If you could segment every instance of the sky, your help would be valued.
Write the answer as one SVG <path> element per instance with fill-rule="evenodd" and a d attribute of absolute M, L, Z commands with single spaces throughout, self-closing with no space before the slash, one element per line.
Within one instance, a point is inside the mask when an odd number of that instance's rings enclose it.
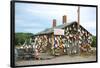
<path fill-rule="evenodd" d="M 74 21 L 77 21 L 77 11 L 78 7 L 76 6 L 59 5 L 54 5 L 40 4 L 24 3 L 15 3 L 15 32 L 27 32 L 32 33 L 34 34 L 39 32 L 47 28 L 51 28 L 52 27 L 52 23 L 53 19 L 56 19 L 57 21 L 57 25 L 61 25 L 62 23 L 62 16 L 65 15 L 67 16 L 67 22 L 70 23 Z M 94 35 L 96 35 L 96 8 L 94 7 L 82 7 L 81 5 L 80 10 L 80 25 L 81 25 L 91 33 Z"/>

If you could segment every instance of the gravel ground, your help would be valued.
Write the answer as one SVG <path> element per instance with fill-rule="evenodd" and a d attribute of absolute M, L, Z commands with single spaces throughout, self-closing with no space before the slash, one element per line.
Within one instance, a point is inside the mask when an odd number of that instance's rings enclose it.
<path fill-rule="evenodd" d="M 27 65 L 35 65 L 44 64 L 48 64 L 61 63 L 66 63 L 77 62 L 81 62 L 92 61 L 96 61 L 96 56 L 95 55 L 87 56 L 73 56 L 63 55 L 65 56 L 53 57 L 52 59 L 42 60 L 27 60 L 19 61 L 15 62 L 16 66 Z"/>

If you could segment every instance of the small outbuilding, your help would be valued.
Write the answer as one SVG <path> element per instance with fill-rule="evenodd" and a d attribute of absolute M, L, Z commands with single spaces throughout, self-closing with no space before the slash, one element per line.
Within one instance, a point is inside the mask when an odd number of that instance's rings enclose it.
<path fill-rule="evenodd" d="M 89 45 L 90 46 L 92 42 L 92 34 L 89 32 L 82 26 L 75 21 L 73 22 L 67 23 L 67 18 L 64 14 L 63 18 L 62 25 L 58 25 L 57 27 L 56 23 L 57 23 L 55 18 L 53 21 L 53 23 L 52 28 L 48 28 L 42 31 L 37 33 L 37 34 L 34 35 L 34 44 L 39 51 L 42 52 L 48 52 L 50 54 L 54 55 L 58 55 L 69 54 L 67 55 L 74 54 L 79 54 L 81 50 L 80 49 L 86 45 Z M 79 25 L 79 27 L 76 26 Z M 88 50 L 89 49 L 85 50 L 88 51 Z M 84 48 L 83 49 L 84 51 Z"/>

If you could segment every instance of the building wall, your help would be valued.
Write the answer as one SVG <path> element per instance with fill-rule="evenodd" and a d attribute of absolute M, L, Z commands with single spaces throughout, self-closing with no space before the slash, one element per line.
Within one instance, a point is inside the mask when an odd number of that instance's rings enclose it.
<path fill-rule="evenodd" d="M 49 52 L 53 54 L 54 55 L 60 53 L 59 55 L 66 54 L 70 55 L 71 54 L 79 54 L 80 52 L 80 47 L 84 45 L 88 45 L 87 44 L 91 45 L 92 41 L 92 35 L 86 31 L 86 30 L 81 27 L 81 25 L 77 30 L 77 25 L 75 24 L 73 24 L 67 27 L 63 28 L 65 32 L 65 35 L 64 36 L 58 35 L 58 36 L 53 34 L 43 35 L 39 35 L 35 37 L 35 46 L 42 52 Z"/>
<path fill-rule="evenodd" d="M 64 28 L 65 32 L 66 42 L 67 40 L 67 45 L 65 46 L 69 47 L 69 51 L 68 49 L 69 53 L 78 53 L 79 55 L 80 51 L 80 47 L 83 46 L 87 45 L 91 45 L 92 41 L 92 35 L 80 26 L 77 30 L 77 26 L 78 25 L 74 24 L 68 27 Z"/>

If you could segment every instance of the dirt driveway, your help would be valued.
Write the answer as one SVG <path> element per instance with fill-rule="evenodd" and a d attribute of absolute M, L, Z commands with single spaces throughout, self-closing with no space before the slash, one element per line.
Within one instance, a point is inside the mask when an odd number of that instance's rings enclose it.
<path fill-rule="evenodd" d="M 87 56 L 71 56 L 65 55 L 63 56 L 55 57 L 51 59 L 41 60 L 30 60 L 18 61 L 14 64 L 16 64 L 16 66 L 27 65 L 35 65 L 44 64 L 48 64 L 61 63 L 66 63 L 77 62 L 81 62 L 92 61 L 96 61 L 96 56 L 95 55 Z"/>

